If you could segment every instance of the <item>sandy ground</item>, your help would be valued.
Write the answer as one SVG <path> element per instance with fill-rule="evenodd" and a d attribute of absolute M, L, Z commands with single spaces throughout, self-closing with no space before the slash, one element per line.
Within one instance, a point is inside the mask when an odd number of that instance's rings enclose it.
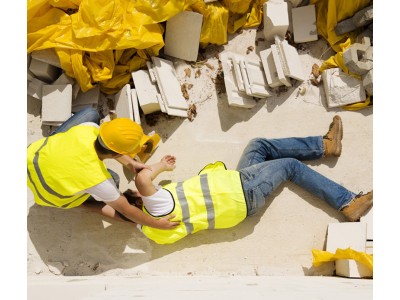
<path fill-rule="evenodd" d="M 158 245 L 148 240 L 132 225 L 107 219 L 79 208 L 64 210 L 36 206 L 28 188 L 27 210 L 28 280 L 42 276 L 82 276 L 207 275 L 269 275 L 279 276 L 330 275 L 334 271 L 330 265 L 317 268 L 312 267 L 312 248 L 324 250 L 328 223 L 346 221 L 341 214 L 293 184 L 289 183 L 280 187 L 268 200 L 264 210 L 231 229 L 199 232 L 172 245 Z M 334 115 L 339 113 L 344 123 L 343 151 L 340 159 L 328 158 L 307 163 L 310 167 L 355 192 L 372 190 L 373 181 L 373 130 L 373 107 L 357 111 L 346 111 L 340 108 L 328 109 L 325 103 L 323 88 L 310 85 L 307 81 L 295 85 L 286 91 L 260 101 L 253 109 L 229 107 L 226 96 L 211 80 L 216 77 L 218 62 L 214 55 L 216 51 L 229 50 L 245 55 L 251 56 L 268 47 L 264 42 L 254 43 L 261 33 L 251 29 L 231 37 L 228 44 L 220 47 L 210 47 L 205 55 L 214 69 L 202 65 L 200 77 L 194 78 L 195 69 L 180 61 L 174 60 L 181 83 L 193 83 L 193 88 L 188 91 L 190 97 L 189 101 L 197 105 L 197 115 L 191 123 L 188 119 L 160 115 L 153 126 L 149 125 L 142 115 L 142 123 L 145 134 L 155 130 L 163 139 L 148 163 L 159 161 L 167 153 L 177 156 L 177 168 L 173 172 L 161 174 L 156 181 L 170 180 L 177 181 L 197 174 L 207 162 L 224 161 L 228 168 L 234 169 L 245 146 L 250 139 L 259 136 L 273 138 L 293 136 L 324 135 Z M 41 125 L 40 118 L 41 102 L 29 97 L 27 109 L 27 140 L 28 144 L 48 134 L 48 127 Z M 333 54 L 321 37 L 318 41 L 305 44 L 303 50 L 299 52 L 305 71 L 309 72 L 313 63 L 319 64 Z M 135 186 L 118 163 L 107 161 L 107 165 L 121 175 L 121 191 Z M 193 70 L 190 78 L 185 77 L 184 70 L 187 66 Z M 306 95 L 299 95 L 299 85 L 307 87 Z M 246 55 L 248 46 L 254 46 L 255 50 Z"/>

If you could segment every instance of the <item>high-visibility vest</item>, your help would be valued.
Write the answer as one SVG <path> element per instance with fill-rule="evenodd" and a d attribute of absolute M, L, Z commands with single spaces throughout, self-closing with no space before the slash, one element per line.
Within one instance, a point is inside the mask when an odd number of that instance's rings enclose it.
<path fill-rule="evenodd" d="M 246 204 L 241 182 L 240 176 L 238 171 L 228 170 L 222 162 L 215 162 L 217 163 L 207 165 L 198 175 L 182 182 L 168 184 L 162 187 L 171 193 L 174 201 L 174 207 L 171 213 L 177 216 L 172 220 L 180 220 L 181 224 L 171 230 L 158 229 L 142 225 L 141 228 L 143 233 L 150 239 L 159 244 L 170 244 L 175 242 L 190 234 L 207 229 L 214 229 L 229 228 L 235 226 L 246 218 L 247 212 Z M 144 207 L 144 212 L 148 213 Z"/>
<path fill-rule="evenodd" d="M 99 159 L 94 147 L 94 143 L 98 135 L 99 131 L 98 127 L 83 125 L 77 125 L 65 132 L 56 134 L 52 136 L 38 140 L 30 145 L 27 150 L 27 177 L 28 185 L 34 195 L 35 202 L 40 205 L 64 208 L 70 208 L 78 206 L 84 202 L 90 195 L 86 193 L 79 193 L 84 190 L 94 186 L 111 177 L 103 161 Z"/>

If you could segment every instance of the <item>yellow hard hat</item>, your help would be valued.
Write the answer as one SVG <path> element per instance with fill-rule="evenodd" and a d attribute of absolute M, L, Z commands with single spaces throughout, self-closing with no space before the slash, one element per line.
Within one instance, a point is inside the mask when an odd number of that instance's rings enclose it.
<path fill-rule="evenodd" d="M 128 118 L 117 118 L 110 121 L 102 123 L 100 127 L 100 136 L 101 140 L 106 147 L 111 150 L 117 153 L 122 154 L 131 154 L 136 153 L 140 151 L 140 142 L 143 136 L 143 132 L 142 127 L 130 119 Z"/>

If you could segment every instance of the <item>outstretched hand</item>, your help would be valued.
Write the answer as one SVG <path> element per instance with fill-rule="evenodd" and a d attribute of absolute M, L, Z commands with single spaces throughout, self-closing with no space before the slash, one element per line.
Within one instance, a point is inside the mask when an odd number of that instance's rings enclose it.
<path fill-rule="evenodd" d="M 161 160 L 161 164 L 162 162 L 166 171 L 172 171 L 176 166 L 176 157 L 171 155 L 165 155 Z"/>
<path fill-rule="evenodd" d="M 175 215 L 167 215 L 169 216 L 162 217 L 159 219 L 158 220 L 160 226 L 158 227 L 161 229 L 173 229 L 180 224 L 180 221 L 169 221 L 175 217 Z"/>

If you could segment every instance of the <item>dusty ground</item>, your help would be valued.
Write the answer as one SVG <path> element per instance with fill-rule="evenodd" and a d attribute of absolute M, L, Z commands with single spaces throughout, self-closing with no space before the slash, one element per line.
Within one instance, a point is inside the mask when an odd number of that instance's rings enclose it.
<path fill-rule="evenodd" d="M 148 240 L 132 225 L 113 221 L 88 212 L 80 208 L 65 210 L 36 206 L 28 187 L 27 218 L 27 271 L 28 279 L 43 276 L 71 276 L 78 275 L 103 276 L 160 275 L 308 275 L 332 274 L 332 267 L 313 268 L 311 250 L 315 248 L 323 250 L 326 239 L 326 230 L 329 223 L 345 221 L 342 215 L 295 185 L 289 183 L 280 187 L 268 201 L 265 210 L 231 229 L 200 232 L 172 245 L 158 245 Z M 241 153 L 250 138 L 261 136 L 271 138 L 325 134 L 334 114 L 340 114 L 344 124 L 343 153 L 339 159 L 324 159 L 308 163 L 312 168 L 356 192 L 371 190 L 373 185 L 373 107 L 354 112 L 327 108 L 322 87 L 315 87 L 308 82 L 298 83 L 286 91 L 276 91 L 274 96 L 261 101 L 252 109 L 230 107 L 220 85 L 214 83 L 218 70 L 218 61 L 214 54 L 224 49 L 251 56 L 268 46 L 263 42 L 254 43 L 261 34 L 252 28 L 230 38 L 229 44 L 218 47 L 210 47 L 204 54 L 209 64 L 196 68 L 176 60 L 176 67 L 181 83 L 194 84 L 188 91 L 190 103 L 195 103 L 197 115 L 192 122 L 187 119 L 170 117 L 164 114 L 146 120 L 142 116 L 142 123 L 145 133 L 154 131 L 160 134 L 162 141 L 148 163 L 158 161 L 166 153 L 174 154 L 177 158 L 177 167 L 174 172 L 161 174 L 157 180 L 181 180 L 194 175 L 207 163 L 221 160 L 230 168 L 235 168 Z M 324 39 L 308 43 L 299 51 L 304 68 L 309 73 L 314 63 L 320 64 L 332 54 Z M 27 144 L 47 134 L 48 128 L 40 125 L 40 102 L 29 97 L 27 108 Z M 121 191 L 129 187 L 134 189 L 134 183 L 127 178 L 119 164 L 107 160 L 107 165 L 121 175 Z M 306 95 L 299 95 L 299 85 L 306 87 Z M 191 67 L 191 76 L 187 77 L 184 70 Z M 196 69 L 202 70 L 200 76 L 195 78 Z M 248 46 L 253 46 L 254 50 L 247 54 Z"/>

